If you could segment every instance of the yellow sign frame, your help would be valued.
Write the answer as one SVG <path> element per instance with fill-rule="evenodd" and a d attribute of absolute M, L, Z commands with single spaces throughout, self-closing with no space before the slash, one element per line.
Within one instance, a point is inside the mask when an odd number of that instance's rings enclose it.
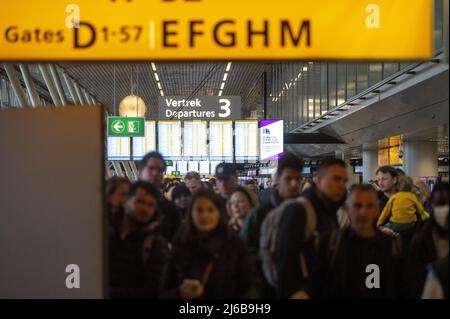
<path fill-rule="evenodd" d="M 0 13 L 0 61 L 102 61 L 227 60 L 393 60 L 391 61 L 432 59 L 433 0 L 324 0 L 320 1 L 300 0 L 226 0 L 136 0 L 132 1 L 90 0 L 61 1 L 39 0 L 16 0 L 3 3 Z"/>

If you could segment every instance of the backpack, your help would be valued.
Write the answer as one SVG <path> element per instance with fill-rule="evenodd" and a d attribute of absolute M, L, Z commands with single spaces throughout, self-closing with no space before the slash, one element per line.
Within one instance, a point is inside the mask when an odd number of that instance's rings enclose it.
<path fill-rule="evenodd" d="M 270 211 L 264 220 L 261 226 L 260 249 L 260 255 L 264 277 L 270 285 L 275 287 L 277 284 L 277 274 L 275 262 L 275 258 L 277 250 L 277 238 L 279 223 L 282 217 L 286 207 L 292 204 L 298 203 L 302 205 L 306 213 L 306 220 L 304 232 L 305 236 L 304 240 L 306 241 L 313 237 L 316 231 L 317 222 L 317 218 L 315 210 L 311 202 L 305 197 L 298 197 L 298 198 L 287 201 Z M 300 255 L 300 260 L 301 270 L 305 278 L 309 277 L 309 272 L 307 267 L 305 258 L 302 251 Z"/>

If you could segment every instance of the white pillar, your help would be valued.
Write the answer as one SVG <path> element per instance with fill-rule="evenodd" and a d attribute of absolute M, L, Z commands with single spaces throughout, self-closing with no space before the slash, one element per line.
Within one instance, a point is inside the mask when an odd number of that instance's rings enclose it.
<path fill-rule="evenodd" d="M 404 143 L 404 164 L 403 166 L 407 175 L 413 177 L 425 177 L 438 176 L 438 148 L 436 142 L 422 141 L 408 141 Z"/>
<path fill-rule="evenodd" d="M 363 150 L 362 154 L 363 158 L 363 182 L 366 183 L 370 181 L 375 179 L 375 175 L 376 171 L 378 168 L 378 150 Z"/>

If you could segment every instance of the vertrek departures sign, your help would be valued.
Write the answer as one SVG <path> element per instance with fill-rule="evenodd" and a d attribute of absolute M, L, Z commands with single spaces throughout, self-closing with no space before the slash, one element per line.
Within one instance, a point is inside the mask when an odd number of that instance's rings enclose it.
<path fill-rule="evenodd" d="M 204 97 L 193 97 L 189 99 L 185 97 L 169 96 L 159 97 L 158 109 L 159 107 L 159 119 L 162 120 L 237 120 L 242 118 L 241 113 L 241 96 L 228 96 L 214 97 L 210 96 Z"/>
<path fill-rule="evenodd" d="M 303 0 L 128 0 L 81 0 L 73 1 L 37 0 L 4 0 L 0 9 L 0 61 L 25 61 L 146 60 L 261 60 L 394 60 L 432 59 L 433 0 L 323 0 L 319 1 Z"/>

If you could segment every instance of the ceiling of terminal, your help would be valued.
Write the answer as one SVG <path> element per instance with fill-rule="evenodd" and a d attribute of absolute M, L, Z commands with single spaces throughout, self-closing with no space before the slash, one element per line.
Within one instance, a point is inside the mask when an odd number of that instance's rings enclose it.
<path fill-rule="evenodd" d="M 67 63 L 58 65 L 74 79 L 96 97 L 99 102 L 107 106 L 111 114 L 118 114 L 118 105 L 124 97 L 131 94 L 133 86 L 135 93 L 143 98 L 148 108 L 148 116 L 153 117 L 157 115 L 158 98 L 162 93 L 166 96 L 218 96 L 224 81 L 223 95 L 238 95 L 242 97 L 244 109 L 253 109 L 262 103 L 262 74 L 271 70 L 272 64 L 241 62 L 237 63 L 219 62 L 194 62 L 190 63 Z M 336 150 L 344 152 L 346 158 L 361 158 L 363 148 L 376 149 L 383 148 L 383 139 L 348 145 L 290 145 L 291 150 L 299 154 L 314 157 L 328 155 L 333 155 Z M 439 156 L 449 156 L 448 125 L 442 125 L 424 130 L 415 125 L 416 131 L 403 136 L 404 140 L 432 140 L 437 142 Z M 437 95 L 419 98 L 411 89 L 401 93 L 401 102 L 411 101 L 410 97 L 406 98 L 407 92 L 414 96 L 414 102 L 425 98 L 429 104 Z M 32 64 L 30 69 L 34 77 L 46 87 L 36 64 Z M 353 123 L 361 123 L 361 117 L 359 121 L 353 121 Z M 427 85 L 431 85 L 431 81 L 426 81 Z M 396 102 L 396 109 L 400 104 Z M 411 107 L 411 102 L 406 106 Z M 269 89 L 272 84 L 268 83 Z"/>
<path fill-rule="evenodd" d="M 135 88 L 134 92 L 143 98 L 149 111 L 148 115 L 152 116 L 157 114 L 158 97 L 162 95 L 158 84 L 158 78 L 164 96 L 208 96 L 219 95 L 224 78 L 225 83 L 222 95 L 240 95 L 243 99 L 244 106 L 248 107 L 256 102 L 251 99 L 253 89 L 265 70 L 271 66 L 260 63 L 233 63 L 229 65 L 225 62 L 206 62 L 204 63 L 127 63 L 93 63 L 87 64 L 69 63 L 59 65 L 64 69 L 75 79 L 91 93 L 114 114 L 122 98 L 131 94 L 133 82 Z M 225 73 L 228 74 L 225 80 Z"/>

